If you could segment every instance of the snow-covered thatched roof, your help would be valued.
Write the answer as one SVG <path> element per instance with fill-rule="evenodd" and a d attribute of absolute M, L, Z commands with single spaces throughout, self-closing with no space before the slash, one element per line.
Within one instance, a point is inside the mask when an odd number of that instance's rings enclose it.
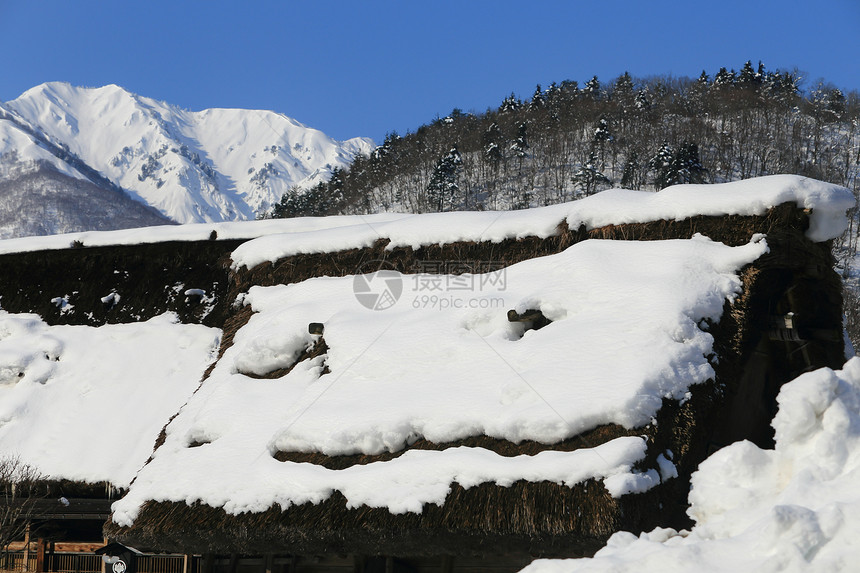
<path fill-rule="evenodd" d="M 170 412 L 150 412 L 145 398 L 131 399 L 128 408 L 151 422 L 146 432 L 112 428 L 118 441 L 150 440 L 166 424 L 148 464 L 143 449 L 125 463 L 140 467 L 127 495 L 115 504 L 111 534 L 133 543 L 199 551 L 215 547 L 243 551 L 276 542 L 290 552 L 340 545 L 343 550 L 358 550 L 362 536 L 344 533 L 347 527 L 384 539 L 386 527 L 412 528 L 418 536 L 389 539 L 391 552 L 413 551 L 419 537 L 519 539 L 518 549 L 563 552 L 558 540 L 601 540 L 624 521 L 643 528 L 655 519 L 653 511 L 704 456 L 724 388 L 721 371 L 737 373 L 768 324 L 770 297 L 779 298 L 810 260 L 829 268 L 829 246 L 815 246 L 841 234 L 853 197 L 843 188 L 797 177 L 781 176 L 724 185 L 681 186 L 654 193 L 611 190 L 574 203 L 520 212 L 379 216 L 279 223 L 287 232 L 246 241 L 231 253 L 230 293 L 239 295 L 216 358 L 211 329 L 166 320 L 78 331 L 119 341 L 100 358 L 104 388 L 93 383 L 77 357 L 71 327 L 46 326 L 36 318 L 0 313 L 0 372 L 9 371 L 3 391 L 20 405 L 1 414 L 0 449 L 8 449 L 15 431 L 42 432 L 26 404 L 47 400 L 62 387 L 81 389 L 88 398 L 70 402 L 69 417 L 85 403 L 110 412 L 124 383 L 146 393 L 149 377 L 169 384 Z M 52 445 L 25 454 L 54 476 L 128 483 L 130 472 L 73 473 L 49 462 Z M 552 518 L 546 500 L 564 498 L 590 510 L 585 516 L 568 508 Z M 175 343 L 159 348 L 141 333 L 149 327 L 164 329 L 155 336 Z M 85 417 L 88 431 L 97 436 L 110 418 Z M 232 237 L 225 227 L 206 227 L 199 239 Z M 782 279 L 762 281 L 767 265 L 787 269 Z M 108 239 L 95 234 L 73 239 L 92 246 Z M 527 508 L 518 518 L 507 518 L 510 503 Z M 586 240 L 593 237 L 665 239 L 644 241 Z M 815 360 L 833 362 L 830 345 Z M 510 321 L 514 318 L 540 313 L 540 321 Z M 322 323 L 323 334 L 309 334 L 309 323 Z M 830 312 L 817 329 L 835 328 Z M 128 357 L 141 359 L 130 375 Z M 176 229 L 152 230 L 150 239 Z M 212 359 L 200 389 L 191 394 Z M 788 245 L 796 261 L 785 263 Z M 136 340 L 137 352 L 121 345 Z"/>

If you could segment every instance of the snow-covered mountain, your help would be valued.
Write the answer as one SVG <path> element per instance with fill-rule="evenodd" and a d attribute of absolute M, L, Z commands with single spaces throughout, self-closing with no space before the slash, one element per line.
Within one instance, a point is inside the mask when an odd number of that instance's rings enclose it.
<path fill-rule="evenodd" d="M 114 185 L 178 223 L 248 220 L 268 210 L 292 186 L 306 188 L 328 178 L 333 168 L 347 166 L 355 155 L 372 151 L 373 141 L 365 137 L 339 142 L 284 115 L 270 111 L 231 109 L 211 109 L 194 112 L 131 93 L 114 84 L 99 88 L 82 88 L 54 81 L 32 88 L 16 99 L 0 105 L 0 164 L 0 178 L 20 162 L 46 161 L 61 173 L 108 187 Z"/>

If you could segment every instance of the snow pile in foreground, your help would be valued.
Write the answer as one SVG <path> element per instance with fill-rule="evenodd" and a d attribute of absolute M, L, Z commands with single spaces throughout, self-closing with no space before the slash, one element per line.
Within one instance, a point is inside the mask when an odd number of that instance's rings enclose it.
<path fill-rule="evenodd" d="M 146 500 L 201 502 L 236 513 L 324 500 L 336 489 L 345 495 L 350 506 L 387 507 L 391 512 L 420 511 L 424 503 L 442 504 L 453 481 L 467 487 L 488 481 L 506 485 L 518 479 L 574 484 L 595 476 L 615 495 L 644 490 L 673 473 L 671 466 L 635 474 L 630 467 L 646 453 L 641 437 L 618 439 L 593 449 L 504 458 L 480 448 L 452 448 L 442 451 L 409 451 L 397 459 L 339 470 L 273 459 L 274 451 L 320 452 L 329 455 L 399 451 L 420 437 L 440 444 L 479 434 L 517 442 L 528 439 L 551 444 L 608 422 L 631 428 L 647 425 L 667 395 L 682 400 L 691 386 L 714 376 L 706 357 L 712 352 L 713 337 L 699 328 L 702 319 L 719 320 L 725 301 L 740 292 L 738 270 L 768 250 L 762 239 L 734 249 L 699 236 L 692 239 L 648 242 L 585 241 L 559 254 L 528 260 L 495 272 L 476 275 L 366 275 L 314 278 L 297 284 L 252 288 L 243 300 L 256 312 L 238 334 L 207 380 L 167 428 L 167 440 L 138 475 L 128 495 L 114 505 L 114 521 L 129 526 Z M 288 374 L 274 380 L 249 377 L 289 366 L 314 339 L 307 331 L 309 322 L 324 322 L 328 354 L 298 363 Z M 507 309 L 540 309 L 553 323 L 524 333 L 522 324 L 507 321 Z M 384 311 L 364 306 L 375 292 Z"/>
<path fill-rule="evenodd" d="M 816 243 L 841 236 L 847 227 L 846 211 L 854 206 L 854 197 L 847 188 L 795 175 L 776 175 L 729 183 L 706 185 L 677 185 L 656 192 L 611 189 L 573 202 L 522 211 L 444 213 L 415 215 L 387 222 L 365 221 L 324 233 L 296 233 L 284 237 L 269 235 L 241 245 L 233 253 L 233 268 L 248 267 L 302 253 L 320 253 L 369 246 L 379 239 L 391 239 L 388 248 L 403 246 L 417 248 L 422 245 L 445 244 L 461 241 L 482 241 L 499 242 L 505 239 L 532 236 L 544 238 L 555 234 L 558 224 L 564 221 L 573 229 L 583 226 L 591 229 L 613 224 L 644 223 L 661 220 L 680 220 L 699 215 L 762 215 L 769 209 L 784 203 L 795 203 L 798 207 L 812 210 L 807 236 Z"/>
<path fill-rule="evenodd" d="M 860 358 L 851 358 L 840 372 L 824 369 L 805 374 L 784 386 L 779 394 L 779 411 L 772 423 L 776 431 L 776 450 L 763 450 L 748 442 L 738 442 L 711 455 L 693 476 L 689 514 L 698 522 L 691 532 L 678 533 L 670 529 L 658 529 L 637 537 L 627 532 L 616 533 L 593 559 L 533 562 L 524 572 L 535 573 L 678 571 L 856 571 L 860 560 L 860 487 Z"/>
<path fill-rule="evenodd" d="M 0 456 L 16 456 L 48 477 L 89 482 L 109 481 L 115 486 L 126 487 L 149 456 L 156 438 L 165 422 L 178 410 L 196 388 L 205 369 L 214 358 L 220 336 L 219 330 L 196 325 L 178 324 L 174 316 L 164 315 L 142 323 L 101 326 L 97 328 L 84 326 L 48 326 L 37 315 L 0 312 Z"/>

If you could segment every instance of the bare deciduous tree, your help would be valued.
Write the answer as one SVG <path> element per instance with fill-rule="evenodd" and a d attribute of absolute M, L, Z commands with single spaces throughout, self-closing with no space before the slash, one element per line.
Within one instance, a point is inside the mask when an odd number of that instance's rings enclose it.
<path fill-rule="evenodd" d="M 4 556 L 10 543 L 23 537 L 28 523 L 32 517 L 38 497 L 38 485 L 42 477 L 35 468 L 22 462 L 18 456 L 2 456 L 0 460 L 0 513 L 0 556 Z"/>

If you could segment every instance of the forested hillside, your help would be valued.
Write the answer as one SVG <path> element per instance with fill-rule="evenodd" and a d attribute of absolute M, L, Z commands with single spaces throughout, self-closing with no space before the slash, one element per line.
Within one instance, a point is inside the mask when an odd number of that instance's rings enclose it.
<path fill-rule="evenodd" d="M 860 95 L 854 92 L 847 94 L 821 81 L 807 87 L 797 72 L 767 70 L 763 64 L 745 63 L 739 72 L 722 68 L 712 76 L 704 71 L 698 79 L 665 77 L 635 79 L 626 73 L 607 83 L 594 77 L 581 85 L 569 80 L 543 88 L 539 85 L 530 99 L 524 101 L 512 94 L 497 108 L 478 114 L 456 110 L 401 137 L 394 132 L 369 156 L 357 156 L 347 170 L 336 170 L 331 180 L 307 191 L 292 189 L 275 207 L 271 215 L 277 217 L 393 211 L 413 212 L 520 208 L 557 203 L 616 186 L 634 189 L 655 189 L 682 182 L 720 182 L 776 173 L 800 174 L 858 189 Z"/>

